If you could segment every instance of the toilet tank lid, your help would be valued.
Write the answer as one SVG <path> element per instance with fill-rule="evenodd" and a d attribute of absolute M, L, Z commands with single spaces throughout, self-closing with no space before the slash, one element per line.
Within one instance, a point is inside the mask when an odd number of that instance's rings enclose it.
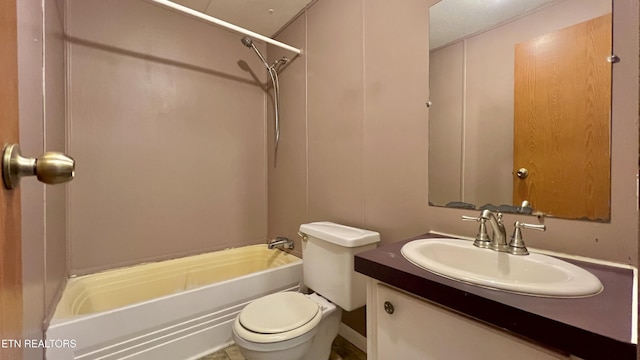
<path fill-rule="evenodd" d="M 314 222 L 307 224 L 302 224 L 300 227 L 300 232 L 344 247 L 357 247 L 376 243 L 380 241 L 380 237 L 379 233 L 373 231 L 351 227 L 330 222 Z"/>

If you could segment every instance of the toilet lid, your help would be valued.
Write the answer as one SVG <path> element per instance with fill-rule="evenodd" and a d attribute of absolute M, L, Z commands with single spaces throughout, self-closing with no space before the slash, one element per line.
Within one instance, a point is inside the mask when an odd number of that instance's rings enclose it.
<path fill-rule="evenodd" d="M 276 334 L 291 331 L 304 325 L 316 317 L 321 310 L 318 304 L 306 298 L 303 294 L 295 292 L 282 292 L 271 294 L 254 301 L 245 307 L 239 314 L 239 322 L 246 329 L 256 333 L 269 334 Z"/>

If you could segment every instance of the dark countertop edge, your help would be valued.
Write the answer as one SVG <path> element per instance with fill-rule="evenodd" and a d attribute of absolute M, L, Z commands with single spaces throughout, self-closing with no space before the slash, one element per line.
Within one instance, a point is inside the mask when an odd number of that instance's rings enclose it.
<path fill-rule="evenodd" d="M 468 316 L 503 329 L 547 347 L 586 359 L 636 359 L 636 345 L 591 332 L 584 329 L 528 312 L 506 304 L 409 273 L 360 256 L 355 255 L 355 270 L 360 273 Z"/>

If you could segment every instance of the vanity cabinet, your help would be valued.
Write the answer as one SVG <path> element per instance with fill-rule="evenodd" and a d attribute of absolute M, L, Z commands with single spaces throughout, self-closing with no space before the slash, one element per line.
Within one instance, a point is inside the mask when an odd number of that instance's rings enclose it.
<path fill-rule="evenodd" d="M 488 325 L 421 298 L 409 294 L 373 279 L 369 279 L 367 289 L 368 294 L 367 305 L 368 359 L 373 360 L 399 359 L 418 360 L 479 359 L 477 360 L 514 359 L 525 360 L 568 359 L 572 358 L 524 340 L 496 327 Z"/>
<path fill-rule="evenodd" d="M 402 247 L 410 241 L 439 236 L 438 234 L 424 234 L 413 238 L 389 244 L 355 255 L 354 270 L 368 277 L 367 296 L 367 322 L 368 356 L 369 360 L 408 359 L 546 359 L 579 358 L 591 360 L 636 360 L 637 317 L 635 302 L 635 269 L 566 259 L 597 276 L 604 288 L 600 294 L 582 298 L 552 298 L 528 296 L 493 290 L 442 277 L 412 264 L 402 254 Z M 391 315 L 385 310 L 385 301 L 394 306 Z"/>

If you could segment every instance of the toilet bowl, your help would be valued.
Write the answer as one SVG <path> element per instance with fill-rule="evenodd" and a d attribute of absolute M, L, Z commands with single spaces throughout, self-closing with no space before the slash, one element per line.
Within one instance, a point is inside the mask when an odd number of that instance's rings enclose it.
<path fill-rule="evenodd" d="M 252 302 L 245 307 L 236 318 L 233 325 L 232 337 L 241 352 L 247 360 L 328 360 L 331 350 L 331 344 L 337 335 L 343 309 L 349 311 L 366 305 L 366 282 L 364 276 L 353 271 L 354 254 L 375 248 L 380 239 L 379 234 L 375 232 L 327 222 L 316 222 L 301 225 L 304 284 L 316 292 L 308 295 L 294 292 L 282 292 L 268 295 Z"/>
<path fill-rule="evenodd" d="M 327 360 L 330 354 L 331 344 L 337 334 L 341 316 L 341 309 L 317 294 L 306 295 L 293 292 L 283 292 L 269 295 L 261 298 L 248 305 L 235 320 L 233 326 L 233 339 L 245 358 L 249 360 Z"/>

